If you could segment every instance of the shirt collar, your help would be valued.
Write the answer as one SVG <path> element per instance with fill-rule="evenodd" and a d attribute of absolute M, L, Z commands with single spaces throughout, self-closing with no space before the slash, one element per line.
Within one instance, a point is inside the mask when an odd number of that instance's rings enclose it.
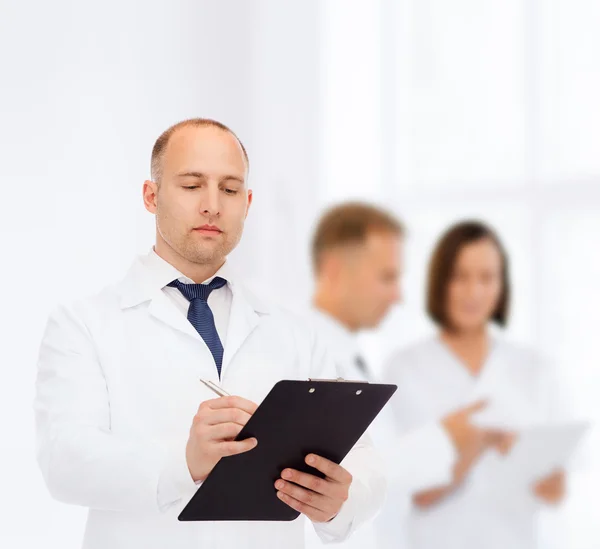
<path fill-rule="evenodd" d="M 178 280 L 183 283 L 190 284 L 195 282 L 183 274 L 177 269 L 157 254 L 153 248 L 144 259 L 145 264 L 153 281 L 157 287 L 161 289 L 174 280 Z M 202 284 L 208 284 L 218 276 L 226 280 L 228 284 L 232 283 L 233 276 L 233 272 L 228 262 L 226 261 L 214 275 L 203 281 Z"/>
<path fill-rule="evenodd" d="M 185 283 L 193 283 L 193 281 L 184 275 L 172 265 L 162 258 L 152 249 L 148 254 L 137 257 L 121 284 L 121 306 L 125 308 L 135 306 L 143 302 L 154 298 L 166 286 L 175 279 Z M 209 282 L 218 275 L 225 279 L 233 294 L 236 292 L 235 273 L 226 261 L 216 273 L 203 283 Z"/>

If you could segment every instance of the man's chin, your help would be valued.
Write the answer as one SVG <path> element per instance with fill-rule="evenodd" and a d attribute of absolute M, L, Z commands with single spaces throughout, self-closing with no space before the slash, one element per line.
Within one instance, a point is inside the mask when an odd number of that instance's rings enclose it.
<path fill-rule="evenodd" d="M 196 245 L 194 246 L 186 247 L 182 254 L 190 262 L 198 264 L 212 264 L 222 262 L 224 261 L 227 255 L 220 246 L 200 246 Z"/>
<path fill-rule="evenodd" d="M 381 322 L 381 319 L 377 318 L 378 319 L 369 319 L 367 320 L 361 325 L 360 330 L 374 330 L 378 328 Z"/>

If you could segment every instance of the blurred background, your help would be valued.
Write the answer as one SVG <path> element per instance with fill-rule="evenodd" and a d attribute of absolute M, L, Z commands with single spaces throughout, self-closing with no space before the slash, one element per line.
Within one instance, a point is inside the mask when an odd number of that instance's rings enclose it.
<path fill-rule="evenodd" d="M 557 363 L 580 416 L 600 420 L 600 338 L 596 335 L 600 308 L 600 108 L 600 3 L 595 0 L 311 0 L 288 2 L 269 0 L 204 2 L 185 0 L 96 2 L 0 0 L 0 151 L 3 206 L 0 218 L 2 382 L 0 386 L 0 459 L 3 496 L 0 500 L 0 547 L 74 549 L 80 545 L 86 511 L 51 502 L 35 463 L 32 404 L 37 351 L 48 312 L 56 302 L 93 291 L 123 274 L 135 254 L 147 252 L 154 240 L 153 219 L 143 208 L 140 187 L 149 174 L 150 151 L 155 138 L 172 123 L 195 116 L 215 118 L 231 126 L 249 149 L 254 204 L 235 260 L 249 280 L 295 308 L 307 305 L 312 288 L 308 243 L 316 218 L 329 205 L 348 198 L 364 199 L 391 208 L 408 226 L 403 304 L 390 315 L 380 330 L 362 336 L 371 363 L 378 367 L 391 350 L 432 332 L 423 307 L 425 267 L 435 240 L 450 223 L 468 216 L 485 220 L 495 227 L 510 251 L 515 297 L 508 336 L 540 349 Z M 570 497 L 549 523 L 561 533 L 547 537 L 560 549 L 599 548 L 600 438 L 595 432 L 589 441 L 590 466 L 573 477 Z"/>

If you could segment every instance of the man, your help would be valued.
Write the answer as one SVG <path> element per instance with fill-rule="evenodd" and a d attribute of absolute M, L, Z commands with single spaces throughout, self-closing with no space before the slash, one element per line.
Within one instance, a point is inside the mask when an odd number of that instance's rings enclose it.
<path fill-rule="evenodd" d="M 400 285 L 404 229 L 402 223 L 383 209 L 365 203 L 351 202 L 337 205 L 326 212 L 318 222 L 312 241 L 312 259 L 315 278 L 315 289 L 311 319 L 316 328 L 328 343 L 330 352 L 335 358 L 339 373 L 343 378 L 376 381 L 376 376 L 360 352 L 356 336 L 360 330 L 376 328 L 383 320 L 391 307 L 401 299 Z M 395 435 L 392 416 L 385 410 L 375 422 L 372 433 L 384 453 L 389 475 L 393 480 L 396 491 L 405 494 L 434 485 L 440 485 L 451 480 L 454 466 L 460 456 L 469 452 L 477 434 L 470 421 L 471 414 L 480 409 L 482 405 L 478 404 L 452 413 L 441 423 L 434 422 L 401 437 Z M 373 529 L 365 528 L 343 546 L 361 547 L 372 546 L 376 543 Z M 398 510 L 385 509 L 393 514 L 398 515 Z"/>
<path fill-rule="evenodd" d="M 359 352 L 355 336 L 360 330 L 376 328 L 385 317 L 391 306 L 400 301 L 401 294 L 399 285 L 403 234 L 402 224 L 391 215 L 376 207 L 361 203 L 344 203 L 330 209 L 320 220 L 314 234 L 312 244 L 312 260 L 315 277 L 314 310 L 320 327 L 334 344 L 332 349 L 343 374 L 350 379 L 374 380 L 374 375 Z"/>
<path fill-rule="evenodd" d="M 260 440 L 233 441 L 275 382 L 283 378 L 333 377 L 335 368 L 303 323 L 275 309 L 246 289 L 225 258 L 239 243 L 253 196 L 247 185 L 248 157 L 243 145 L 227 127 L 213 120 L 193 119 L 175 125 L 160 136 L 152 150 L 152 179 L 143 183 L 143 204 L 156 218 L 156 244 L 148 255 L 138 258 L 122 281 L 68 307 L 59 307 L 50 317 L 40 351 L 35 405 L 39 463 L 51 494 L 60 501 L 89 507 L 84 549 L 155 549 L 304 547 L 302 521 L 284 523 L 180 523 L 176 517 L 220 458 L 252 450 Z M 273 487 L 275 494 L 310 520 L 321 539 L 328 542 L 345 539 L 380 507 L 384 487 L 372 448 L 359 441 L 341 466 L 310 454 L 306 462 L 326 475 L 324 479 L 286 469 Z M 210 379 L 237 396 L 216 398 L 198 379 Z"/>

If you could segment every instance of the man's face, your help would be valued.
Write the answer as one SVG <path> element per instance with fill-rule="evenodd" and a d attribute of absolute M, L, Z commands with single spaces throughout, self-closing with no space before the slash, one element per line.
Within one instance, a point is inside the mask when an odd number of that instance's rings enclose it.
<path fill-rule="evenodd" d="M 162 240 L 179 255 L 191 263 L 202 264 L 221 264 L 239 242 L 253 194 L 246 186 L 247 166 L 241 146 L 233 135 L 219 128 L 208 126 L 188 126 L 178 130 L 171 136 L 162 158 L 162 175 L 159 183 L 146 182 L 144 193 L 155 191 L 154 204 L 157 223 L 158 238 Z"/>
<path fill-rule="evenodd" d="M 393 304 L 399 301 L 401 296 L 400 285 L 402 245 L 402 239 L 392 232 L 372 231 L 367 237 L 365 242 L 346 253 L 345 266 L 340 273 L 340 282 L 349 315 L 352 319 L 355 329 L 374 328 L 380 324 Z"/>

